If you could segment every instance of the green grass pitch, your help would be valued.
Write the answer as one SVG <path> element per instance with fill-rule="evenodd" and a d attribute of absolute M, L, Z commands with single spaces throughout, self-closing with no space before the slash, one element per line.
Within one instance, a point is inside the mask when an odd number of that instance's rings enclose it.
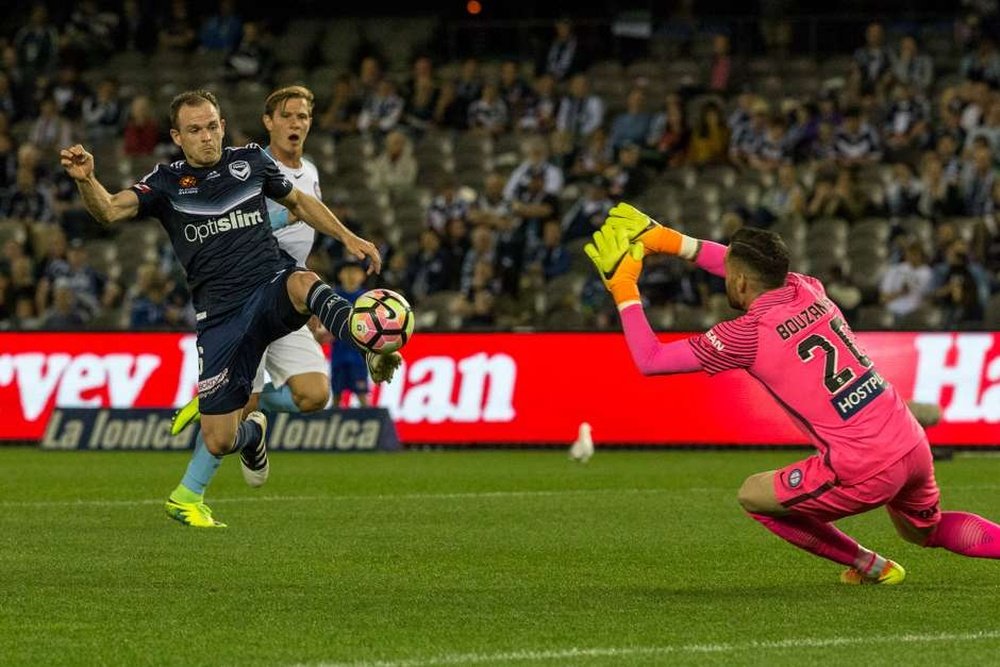
<path fill-rule="evenodd" d="M 938 550 L 923 550 L 898 539 L 882 511 L 840 522 L 846 532 L 907 566 L 908 579 L 901 587 L 845 587 L 836 582 L 840 567 L 787 546 L 741 513 L 734 494 L 744 476 L 801 458 L 801 451 L 623 452 L 600 450 L 587 465 L 574 464 L 557 451 L 449 451 L 346 455 L 273 453 L 271 481 L 259 491 L 244 487 L 235 458 L 225 462 L 208 497 L 216 515 L 230 525 L 226 530 L 202 531 L 182 527 L 167 518 L 161 504 L 184 470 L 188 455 L 177 453 L 69 453 L 0 447 L 0 664 L 7 665 L 485 665 L 905 665 L 1000 665 L 1000 562 L 967 559 Z M 963 455 L 937 465 L 945 505 L 1000 519 L 1000 457 Z"/>

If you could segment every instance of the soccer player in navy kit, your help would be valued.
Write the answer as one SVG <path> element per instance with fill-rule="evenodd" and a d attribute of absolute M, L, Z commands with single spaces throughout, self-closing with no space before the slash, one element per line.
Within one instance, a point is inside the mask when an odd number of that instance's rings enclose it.
<path fill-rule="evenodd" d="M 181 93 L 170 103 L 171 136 L 186 158 L 170 165 L 160 165 L 132 187 L 111 195 L 95 177 L 93 156 L 78 144 L 61 151 L 59 158 L 68 175 L 74 179 L 89 213 L 105 226 L 137 217 L 155 217 L 162 223 L 186 272 L 196 311 L 201 429 L 187 474 L 165 504 L 169 516 L 189 526 L 223 527 L 204 502 L 204 491 L 225 455 L 240 452 L 245 476 L 267 475 L 266 416 L 256 411 L 241 419 L 261 357 L 270 342 L 302 327 L 313 313 L 339 341 L 352 341 L 348 327 L 352 304 L 340 297 L 314 273 L 296 266 L 293 259 L 280 250 L 270 227 L 265 197 L 276 200 L 313 228 L 342 241 L 349 255 L 370 261 L 370 271 L 379 272 L 382 260 L 374 244 L 353 234 L 316 198 L 295 189 L 269 156 L 255 143 L 242 148 L 221 148 L 226 125 L 213 93 L 200 90 Z M 374 380 L 390 377 L 401 357 L 387 354 L 370 360 Z"/>

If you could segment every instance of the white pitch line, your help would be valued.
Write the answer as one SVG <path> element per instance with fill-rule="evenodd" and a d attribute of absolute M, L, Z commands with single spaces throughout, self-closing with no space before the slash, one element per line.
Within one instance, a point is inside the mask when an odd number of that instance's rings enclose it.
<path fill-rule="evenodd" d="M 616 488 L 516 491 L 435 493 L 331 495 L 285 495 L 210 498 L 212 504 L 271 502 L 351 502 L 374 501 L 383 502 L 400 501 L 482 499 L 536 498 L 582 495 L 607 494 L 660 495 L 702 493 L 735 493 L 732 487 L 694 487 L 685 489 L 651 488 Z M 156 505 L 165 502 L 165 498 L 145 499 L 77 499 L 42 501 L 0 501 L 0 508 L 31 508 L 60 507 L 85 508 L 122 507 L 136 505 Z M 944 491 L 971 490 L 1000 490 L 1000 485 L 991 484 L 945 486 Z"/>
<path fill-rule="evenodd" d="M 210 504 L 269 502 L 312 502 L 319 501 L 342 502 L 356 502 L 370 500 L 382 502 L 403 501 L 469 499 L 495 499 L 549 497 L 600 494 L 674 494 L 716 492 L 727 492 L 732 490 L 721 486 L 685 489 L 627 488 L 577 489 L 542 491 L 512 491 L 436 493 L 390 494 L 257 496 L 210 498 Z M 165 502 L 165 498 L 153 499 L 116 500 L 106 499 L 85 499 L 38 501 L 0 501 L 0 508 L 85 507 L 111 507 L 135 505 L 153 505 Z"/>
<path fill-rule="evenodd" d="M 638 646 L 526 650 L 502 653 L 445 654 L 440 656 L 383 661 L 341 662 L 312 664 L 312 667 L 433 667 L 439 665 L 489 664 L 523 662 L 566 661 L 585 658 L 615 658 L 624 660 L 632 657 L 689 654 L 723 654 L 752 651 L 773 651 L 887 644 L 909 644 L 951 642 L 959 643 L 1000 640 L 1000 630 L 987 630 L 969 633 L 912 634 L 889 636 L 815 638 L 807 637 L 778 640 L 758 640 L 741 643 L 695 644 L 669 646 Z M 295 667 L 307 667 L 302 663 Z"/>

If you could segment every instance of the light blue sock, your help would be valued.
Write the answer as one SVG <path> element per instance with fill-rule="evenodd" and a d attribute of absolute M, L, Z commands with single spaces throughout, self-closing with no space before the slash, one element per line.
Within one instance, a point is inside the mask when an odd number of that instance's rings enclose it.
<path fill-rule="evenodd" d="M 282 385 L 279 389 L 270 382 L 266 384 L 261 393 L 259 403 L 260 408 L 272 412 L 280 412 L 299 413 L 300 409 L 295 403 L 293 399 L 291 390 L 288 384 Z"/>
<path fill-rule="evenodd" d="M 180 485 L 171 496 L 176 500 L 183 502 L 193 502 L 186 497 L 177 496 L 188 496 L 184 491 L 199 497 L 203 496 L 205 489 L 212 480 L 223 458 L 211 455 L 205 444 L 200 429 L 196 439 L 196 446 L 190 462 Z"/>

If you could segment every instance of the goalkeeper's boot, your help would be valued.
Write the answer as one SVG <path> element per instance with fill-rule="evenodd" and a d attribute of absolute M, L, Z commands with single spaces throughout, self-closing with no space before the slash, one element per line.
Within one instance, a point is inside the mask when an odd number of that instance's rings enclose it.
<path fill-rule="evenodd" d="M 197 395 L 184 406 L 176 411 L 173 416 L 171 422 L 171 435 L 175 436 L 182 432 L 190 423 L 200 420 L 199 399 Z"/>
<path fill-rule="evenodd" d="M 213 518 L 211 509 L 203 502 L 189 503 L 183 503 L 169 498 L 165 506 L 166 511 L 168 516 L 184 525 L 199 528 L 225 528 L 226 524 Z"/>
<path fill-rule="evenodd" d="M 379 354 L 368 350 L 365 354 L 365 359 L 368 371 L 373 381 L 377 383 L 389 382 L 402 361 L 402 356 L 397 352 L 386 354 Z"/>
<path fill-rule="evenodd" d="M 875 584 L 886 585 L 894 585 L 902 583 L 906 575 L 905 569 L 900 565 L 890 560 L 886 560 L 886 564 L 878 575 L 873 577 L 865 576 L 862 572 L 855 568 L 850 568 L 841 573 L 840 578 L 842 583 L 853 585 L 871 585 Z"/>
<path fill-rule="evenodd" d="M 247 443 L 240 452 L 241 468 L 245 482 L 252 487 L 259 487 L 266 483 L 269 475 L 269 463 L 266 443 L 267 427 L 267 418 L 261 411 L 253 411 L 245 419 L 259 424 L 261 432 L 261 438 L 255 443 Z"/>

